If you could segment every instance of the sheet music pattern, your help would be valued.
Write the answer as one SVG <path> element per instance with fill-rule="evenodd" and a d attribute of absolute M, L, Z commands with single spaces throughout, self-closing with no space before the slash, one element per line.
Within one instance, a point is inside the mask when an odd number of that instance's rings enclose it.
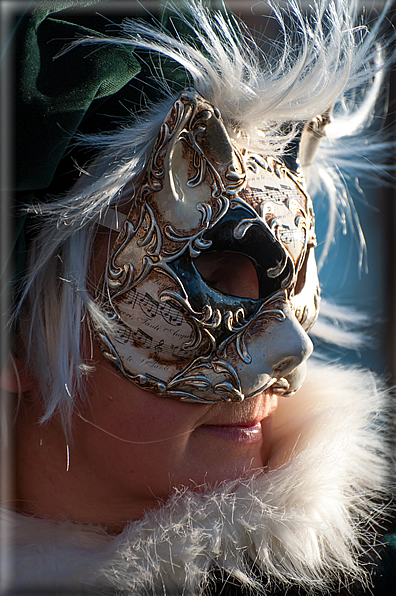
<path fill-rule="evenodd" d="M 136 353 L 130 354 L 131 345 L 140 353 L 140 348 L 151 353 L 157 362 L 169 363 L 174 360 L 186 359 L 191 358 L 193 352 L 183 346 L 191 340 L 192 329 L 180 311 L 168 302 L 162 303 L 154 298 L 151 292 L 156 291 L 147 283 L 143 289 L 149 291 L 138 291 L 135 287 L 117 304 L 117 310 L 120 318 L 117 331 L 114 338 L 122 354 L 125 350 L 125 356 L 127 360 L 136 358 Z"/>
<path fill-rule="evenodd" d="M 185 319 L 181 313 L 168 302 L 164 303 L 159 302 L 152 297 L 148 292 L 142 293 L 135 288 L 128 293 L 127 299 L 124 303 L 128 304 L 132 310 L 137 305 L 145 315 L 151 318 L 153 318 L 159 315 L 165 322 L 172 326 L 181 326 Z"/>
<path fill-rule="evenodd" d="M 264 218 L 264 211 L 267 212 L 266 208 L 268 205 L 268 214 L 273 213 L 268 203 L 274 203 L 279 206 L 276 210 L 280 209 L 277 219 L 283 220 L 283 224 L 279 231 L 279 236 L 281 241 L 288 246 L 288 251 L 292 250 L 293 257 L 296 257 L 301 248 L 305 243 L 305 237 L 306 233 L 304 229 L 293 225 L 294 216 L 285 204 L 287 200 L 289 205 L 292 200 L 297 202 L 296 208 L 301 208 L 302 196 L 300 192 L 297 188 L 291 188 L 281 184 L 279 188 L 267 186 L 263 189 L 256 188 L 252 188 L 245 190 L 240 193 L 242 198 L 251 205 L 260 216 Z M 281 217 L 283 212 L 286 216 Z"/>
<path fill-rule="evenodd" d="M 300 247 L 304 244 L 305 240 L 305 230 L 297 228 L 288 228 L 284 227 L 284 228 L 280 230 L 280 240 L 286 244 L 292 244 L 294 248 Z"/>
<path fill-rule="evenodd" d="M 240 192 L 241 197 L 258 211 L 258 209 L 264 202 L 269 201 L 279 204 L 284 204 L 287 199 L 292 199 L 297 200 L 301 205 L 304 199 L 304 198 L 300 191 L 296 188 L 292 188 L 285 185 L 280 185 L 280 188 L 267 186 L 263 189 L 256 188 L 246 189 Z"/>
<path fill-rule="evenodd" d="M 159 340 L 148 333 L 139 327 L 135 331 L 124 325 L 119 324 L 119 328 L 115 334 L 115 340 L 118 344 L 125 345 L 131 342 L 136 345 L 143 348 L 153 350 L 154 353 L 169 358 L 190 358 L 194 352 L 174 343 L 166 344 L 164 339 Z"/>

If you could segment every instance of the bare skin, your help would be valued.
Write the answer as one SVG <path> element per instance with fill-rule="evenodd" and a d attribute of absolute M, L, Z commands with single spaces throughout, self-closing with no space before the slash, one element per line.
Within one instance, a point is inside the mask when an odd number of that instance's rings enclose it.
<path fill-rule="evenodd" d="M 39 425 L 40 412 L 33 388 L 23 403 L 17 421 L 17 492 L 18 510 L 41 517 L 72 520 L 103 525 L 111 532 L 118 532 L 129 521 L 141 518 L 146 510 L 158 506 L 158 502 L 167 498 L 175 488 L 186 487 L 200 490 L 204 484 L 212 485 L 225 480 L 232 480 L 261 468 L 267 461 L 271 440 L 271 416 L 276 406 L 276 396 L 266 393 L 240 403 L 230 404 L 224 403 L 207 405 L 183 403 L 159 397 L 138 388 L 114 371 L 96 348 L 96 370 L 89 384 L 89 402 L 78 408 L 81 417 L 75 414 L 73 422 L 73 440 L 68 447 L 59 418 L 55 415 L 48 424 Z M 250 426 L 254 426 L 254 431 L 243 431 Z"/>

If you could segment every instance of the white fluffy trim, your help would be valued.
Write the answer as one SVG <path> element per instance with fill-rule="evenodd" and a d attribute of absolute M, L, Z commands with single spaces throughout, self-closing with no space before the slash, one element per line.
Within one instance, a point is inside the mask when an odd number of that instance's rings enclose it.
<path fill-rule="evenodd" d="M 276 584 L 287 586 L 296 584 L 314 591 L 324 591 L 334 582 L 364 579 L 365 574 L 357 559 L 365 548 L 375 542 L 373 523 L 382 514 L 373 502 L 387 489 L 389 471 L 386 456 L 386 434 L 384 420 L 390 419 L 388 396 L 376 388 L 371 373 L 312 362 L 304 388 L 293 397 L 282 400 L 274 418 L 274 444 L 268 468 L 255 478 L 226 485 L 202 494 L 181 490 L 158 510 L 149 512 L 143 520 L 131 523 L 119 536 L 109 536 L 101 528 L 35 519 L 3 511 L 2 529 L 15 539 L 14 549 L 16 577 L 12 587 L 35 589 L 62 587 L 83 591 L 85 586 L 112 586 L 129 594 L 198 594 L 209 581 L 209 569 L 218 566 L 250 587 L 254 594 L 265 593 Z M 251 570 L 253 561 L 266 578 L 259 588 Z"/>

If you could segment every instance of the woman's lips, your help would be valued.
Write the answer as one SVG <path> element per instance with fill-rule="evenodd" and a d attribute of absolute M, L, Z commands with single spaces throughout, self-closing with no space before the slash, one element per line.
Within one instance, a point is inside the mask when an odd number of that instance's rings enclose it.
<path fill-rule="evenodd" d="M 262 441 L 262 426 L 260 421 L 253 421 L 251 422 L 234 424 L 222 425 L 217 424 L 215 425 L 202 425 L 201 428 L 215 434 L 219 437 L 232 441 L 252 443 Z"/>

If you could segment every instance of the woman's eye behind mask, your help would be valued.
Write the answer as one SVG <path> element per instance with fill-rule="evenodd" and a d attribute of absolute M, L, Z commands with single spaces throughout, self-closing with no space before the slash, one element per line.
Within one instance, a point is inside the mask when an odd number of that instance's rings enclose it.
<path fill-rule="evenodd" d="M 248 298 L 255 300 L 259 300 L 259 285 L 258 278 L 255 266 L 247 256 L 229 251 L 219 252 L 210 252 L 202 253 L 192 261 L 194 265 L 205 282 L 211 287 L 225 294 L 237 297 Z"/>
<path fill-rule="evenodd" d="M 281 392 L 293 392 L 302 381 L 301 369 L 313 349 L 306 332 L 317 316 L 319 295 L 313 248 L 315 241 L 312 204 L 298 175 L 288 170 L 280 159 L 268 158 L 240 150 L 228 135 L 218 111 L 194 91 L 186 90 L 178 98 L 162 125 L 173 133 L 159 135 L 140 186 L 135 193 L 133 207 L 114 246 L 97 291 L 97 302 L 115 326 L 112 336 L 97 326 L 96 334 L 104 355 L 130 380 L 165 397 L 197 402 L 242 401 L 274 386 Z"/>

